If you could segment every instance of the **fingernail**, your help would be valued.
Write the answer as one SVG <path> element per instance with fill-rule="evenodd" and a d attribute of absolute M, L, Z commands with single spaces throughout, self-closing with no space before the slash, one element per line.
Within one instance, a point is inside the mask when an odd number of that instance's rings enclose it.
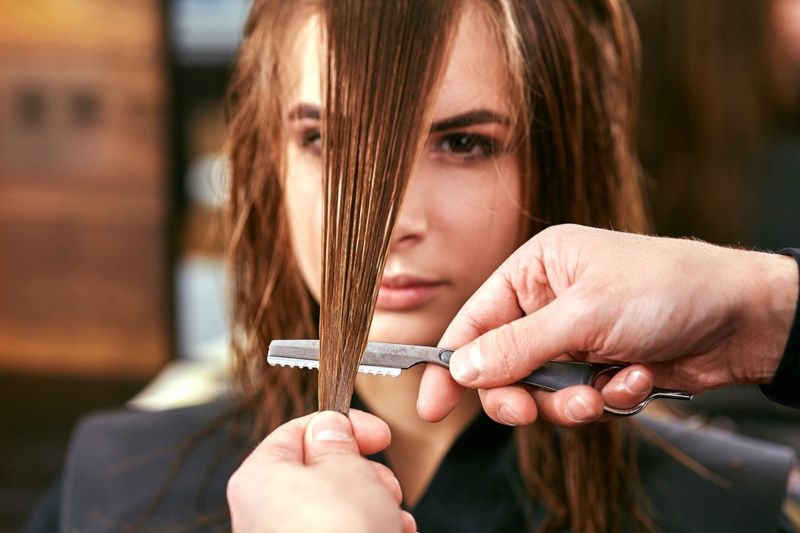
<path fill-rule="evenodd" d="M 636 394 L 643 394 L 649 392 L 653 386 L 653 382 L 649 376 L 643 372 L 639 371 L 635 371 L 628 375 L 625 381 L 625 385 L 630 392 Z"/>
<path fill-rule="evenodd" d="M 480 351 L 477 341 L 470 346 L 466 357 L 461 354 L 453 361 L 452 359 L 450 368 L 451 373 L 457 381 L 469 383 L 477 379 L 479 375 Z"/>
<path fill-rule="evenodd" d="M 343 415 L 339 413 L 331 411 L 322 411 L 311 421 L 313 438 L 318 441 L 341 441 L 353 439 L 352 429 L 349 420 Z"/>
<path fill-rule="evenodd" d="M 566 402 L 565 409 L 565 413 L 568 418 L 574 422 L 584 422 L 592 420 L 596 417 L 594 412 L 588 403 L 579 395 L 574 395 Z"/>
<path fill-rule="evenodd" d="M 508 405 L 502 404 L 498 409 L 497 414 L 501 421 L 505 424 L 509 426 L 514 426 L 521 425 L 523 422 L 521 418 L 514 410 L 507 406 Z"/>

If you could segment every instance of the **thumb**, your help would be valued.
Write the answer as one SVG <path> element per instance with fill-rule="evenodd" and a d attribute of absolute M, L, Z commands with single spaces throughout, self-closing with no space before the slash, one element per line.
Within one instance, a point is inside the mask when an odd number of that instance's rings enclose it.
<path fill-rule="evenodd" d="M 349 454 L 359 456 L 359 446 L 354 436 L 350 421 L 346 416 L 334 411 L 322 411 L 313 418 L 306 429 L 304 439 L 304 464 L 314 464 L 331 455 Z"/>
<path fill-rule="evenodd" d="M 525 377 L 550 359 L 555 359 L 568 352 L 587 349 L 578 339 L 587 334 L 582 326 L 586 321 L 572 313 L 567 298 L 559 298 L 536 312 L 487 332 L 471 343 L 455 351 L 450 362 L 450 372 L 459 384 L 473 388 L 492 388 L 510 384 Z"/>

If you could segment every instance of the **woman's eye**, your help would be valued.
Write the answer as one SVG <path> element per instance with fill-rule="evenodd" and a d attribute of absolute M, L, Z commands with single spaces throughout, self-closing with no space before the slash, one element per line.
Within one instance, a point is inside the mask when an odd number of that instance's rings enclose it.
<path fill-rule="evenodd" d="M 481 159 L 490 157 L 496 154 L 498 147 L 496 141 L 483 135 L 472 133 L 455 133 L 442 136 L 434 146 L 437 151 L 449 153 L 462 159 Z"/>
<path fill-rule="evenodd" d="M 301 132 L 300 137 L 300 143 L 303 148 L 307 148 L 312 150 L 316 152 L 321 152 L 321 139 L 320 130 L 317 128 L 313 128 Z"/>

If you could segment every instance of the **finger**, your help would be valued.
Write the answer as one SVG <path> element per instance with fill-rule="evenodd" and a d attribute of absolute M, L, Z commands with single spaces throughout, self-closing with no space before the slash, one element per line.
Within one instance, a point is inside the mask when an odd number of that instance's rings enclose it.
<path fill-rule="evenodd" d="M 304 454 L 303 446 L 305 430 L 313 415 L 308 415 L 301 418 L 292 420 L 275 429 L 270 435 L 261 442 L 236 470 L 229 479 L 226 490 L 227 496 L 232 505 L 233 521 L 242 523 L 242 516 L 236 516 L 235 510 L 241 505 L 246 508 L 253 495 L 253 485 L 259 481 L 265 472 L 275 472 L 283 469 L 302 466 Z"/>
<path fill-rule="evenodd" d="M 446 347 L 460 347 L 493 328 L 525 315 L 517 304 L 516 292 L 503 271 L 509 261 L 508 259 L 473 295 L 465 304 L 451 323 L 440 341 L 439 346 Z M 421 418 L 429 422 L 438 422 L 447 416 L 455 407 L 463 394 L 464 388 L 454 381 L 450 373 L 443 369 L 428 365 L 422 377 L 417 404 L 417 410 Z"/>
<path fill-rule="evenodd" d="M 450 371 L 455 380 L 461 384 L 473 388 L 492 388 L 513 383 L 527 376 L 534 370 L 549 360 L 557 358 L 567 352 L 583 352 L 591 348 L 585 340 L 598 327 L 583 304 L 578 305 L 566 294 L 532 314 L 496 328 L 456 351 L 451 358 Z"/>
<path fill-rule="evenodd" d="M 373 461 L 368 461 L 381 483 L 387 488 L 394 498 L 398 505 L 403 501 L 403 492 L 400 488 L 400 483 L 397 478 L 389 467 Z"/>
<path fill-rule="evenodd" d="M 604 414 L 602 397 L 600 392 L 589 386 L 579 385 L 566 388 L 555 392 L 539 391 L 531 391 L 531 395 L 536 402 L 540 416 L 556 425 L 566 427 L 572 427 L 599 420 Z"/>
<path fill-rule="evenodd" d="M 605 404 L 614 407 L 623 409 L 633 407 L 645 400 L 652 390 L 654 383 L 654 377 L 652 371 L 643 365 L 632 365 L 620 371 L 603 387 L 601 393 Z"/>
<path fill-rule="evenodd" d="M 304 455 L 303 446 L 304 434 L 309 423 L 315 414 L 311 414 L 300 418 L 291 420 L 271 432 L 256 448 L 249 457 L 248 461 L 260 463 L 265 462 L 281 462 L 285 461 L 297 463 L 302 463 Z"/>
<path fill-rule="evenodd" d="M 403 510 L 401 511 L 402 529 L 403 533 L 417 533 L 417 527 L 416 522 L 413 516 L 407 511 Z"/>
<path fill-rule="evenodd" d="M 465 389 L 453 380 L 448 370 L 443 368 L 431 365 L 427 365 L 422 375 L 417 403 L 417 410 L 421 418 L 429 422 L 438 422 L 447 416 L 459 402 Z"/>
<path fill-rule="evenodd" d="M 459 311 L 448 327 L 439 344 L 444 347 L 457 348 L 462 346 L 488 331 L 524 316 L 524 312 L 519 308 L 516 291 L 511 281 L 505 274 L 505 262 L 496 273 L 491 275 L 464 305 Z"/>
<path fill-rule="evenodd" d="M 385 449 L 391 443 L 391 434 L 388 425 L 381 419 L 371 414 L 355 409 L 351 409 L 348 415 L 354 436 L 359 448 L 360 455 L 369 455 L 377 453 Z"/>
<path fill-rule="evenodd" d="M 538 415 L 537 406 L 530 393 L 530 389 L 523 386 L 511 386 L 492 389 L 483 389 L 479 391 L 482 404 L 488 416 L 499 423 L 511 426 L 527 425 L 534 422 Z"/>
<path fill-rule="evenodd" d="M 339 456 L 343 454 L 360 455 L 359 446 L 354 436 L 350 421 L 346 416 L 334 411 L 322 411 L 312 418 L 305 431 L 304 438 L 304 463 L 310 465 L 316 463 L 332 456 Z"/>
<path fill-rule="evenodd" d="M 393 472 L 385 465 L 375 462 L 370 462 L 378 477 L 383 484 L 390 492 L 398 505 L 402 503 L 402 491 L 399 482 Z M 402 529 L 403 533 L 417 533 L 416 521 L 410 513 L 401 509 L 401 515 Z"/>

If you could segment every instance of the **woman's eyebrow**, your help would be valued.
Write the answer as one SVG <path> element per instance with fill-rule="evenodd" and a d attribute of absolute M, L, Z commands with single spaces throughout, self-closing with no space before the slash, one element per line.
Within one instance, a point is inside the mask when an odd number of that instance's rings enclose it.
<path fill-rule="evenodd" d="M 431 133 L 435 133 L 477 125 L 494 123 L 506 126 L 510 125 L 511 121 L 507 116 L 488 110 L 480 109 L 450 117 L 436 122 L 431 127 Z M 307 103 L 301 103 L 292 108 L 289 115 L 290 120 L 300 120 L 305 119 L 320 120 L 320 111 L 319 106 Z"/>
<path fill-rule="evenodd" d="M 319 106 L 313 104 L 301 103 L 292 108 L 288 115 L 290 120 L 296 120 L 309 119 L 320 120 L 320 111 Z"/>
<path fill-rule="evenodd" d="M 494 123 L 506 126 L 511 125 L 511 120 L 507 116 L 499 114 L 493 111 L 482 109 L 472 111 L 451 117 L 433 123 L 430 132 L 435 133 L 446 131 L 482 124 Z"/>

